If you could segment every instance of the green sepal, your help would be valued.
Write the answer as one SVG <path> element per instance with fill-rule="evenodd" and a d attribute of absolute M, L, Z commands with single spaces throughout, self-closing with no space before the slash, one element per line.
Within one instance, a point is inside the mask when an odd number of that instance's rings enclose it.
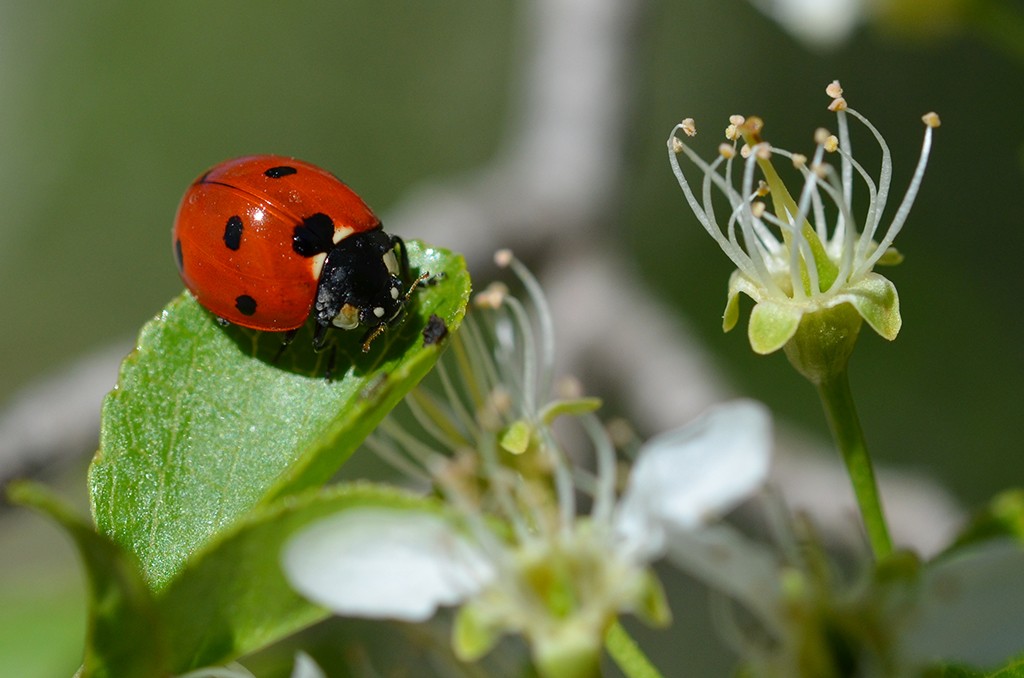
<path fill-rule="evenodd" d="M 636 616 L 650 626 L 658 628 L 665 628 L 672 622 L 672 614 L 664 590 L 658 577 L 651 570 L 646 570 L 642 575 L 640 594 L 631 609 Z"/>
<path fill-rule="evenodd" d="M 785 346 L 786 354 L 792 365 L 813 384 L 820 384 L 834 379 L 845 372 L 863 321 L 857 310 L 849 304 L 843 303 L 835 306 L 804 314 L 799 322 L 799 326 Z"/>
<path fill-rule="evenodd" d="M 767 300 L 756 303 L 751 313 L 748 330 L 750 344 L 755 353 L 766 355 L 774 352 L 785 346 L 798 330 L 803 312 L 800 307 L 790 304 L 782 304 Z"/>
<path fill-rule="evenodd" d="M 739 297 L 740 293 L 746 294 L 758 303 L 762 298 L 761 290 L 747 276 L 737 269 L 732 272 L 728 286 L 727 304 L 723 314 L 723 332 L 730 332 L 738 322 L 740 310 L 740 304 Z"/>
<path fill-rule="evenodd" d="M 897 248 L 890 246 L 882 255 L 875 264 L 877 266 L 895 266 L 900 264 L 904 261 L 905 257 Z"/>
<path fill-rule="evenodd" d="M 490 623 L 487 619 L 489 615 L 484 614 L 488 604 L 478 599 L 472 599 L 459 608 L 455 616 L 452 639 L 453 651 L 460 660 L 468 662 L 476 661 L 485 655 L 496 645 L 502 634 L 497 625 Z"/>
<path fill-rule="evenodd" d="M 499 443 L 502 448 L 513 455 L 519 455 L 525 453 L 529 448 L 532 432 L 532 428 L 527 421 L 520 419 L 507 426 L 502 432 L 499 439 Z"/>
<path fill-rule="evenodd" d="M 891 341 L 897 337 L 902 325 L 898 294 L 894 284 L 885 277 L 875 273 L 869 273 L 859 282 L 845 286 L 839 298 L 852 304 L 864 320 L 882 337 Z"/>

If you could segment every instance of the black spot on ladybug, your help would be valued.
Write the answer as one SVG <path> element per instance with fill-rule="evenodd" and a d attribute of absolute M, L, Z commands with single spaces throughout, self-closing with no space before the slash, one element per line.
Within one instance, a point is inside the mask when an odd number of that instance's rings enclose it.
<path fill-rule="evenodd" d="M 241 295 L 236 298 L 236 303 L 235 305 L 238 311 L 244 315 L 250 316 L 255 314 L 257 306 L 256 300 L 252 297 L 248 295 Z"/>
<path fill-rule="evenodd" d="M 180 239 L 176 239 L 175 244 L 175 257 L 177 265 L 179 272 L 183 272 L 183 255 L 182 244 Z"/>
<path fill-rule="evenodd" d="M 277 179 L 297 173 L 297 169 L 290 166 L 278 166 L 267 169 L 263 174 L 269 178 Z"/>
<path fill-rule="evenodd" d="M 237 251 L 240 247 L 243 227 L 243 223 L 241 219 L 238 215 L 233 215 L 227 221 L 223 238 L 226 246 L 233 251 Z"/>
<path fill-rule="evenodd" d="M 431 314 L 426 325 L 423 330 L 423 342 L 424 346 L 434 345 L 438 343 L 447 336 L 448 332 L 447 326 L 444 320 L 435 314 Z"/>
<path fill-rule="evenodd" d="M 293 248 L 295 252 L 304 257 L 310 257 L 330 251 L 334 247 L 333 236 L 335 231 L 333 221 L 327 214 L 317 213 L 303 219 L 303 223 L 295 228 L 293 234 Z"/>

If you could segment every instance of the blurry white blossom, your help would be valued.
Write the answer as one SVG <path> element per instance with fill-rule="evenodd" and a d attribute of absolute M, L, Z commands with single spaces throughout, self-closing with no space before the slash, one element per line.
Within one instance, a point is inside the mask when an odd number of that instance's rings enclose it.
<path fill-rule="evenodd" d="M 859 25 L 865 20 L 867 12 L 867 0 L 751 0 L 752 4 L 799 40 L 814 48 L 830 48 L 845 42 Z"/>
<path fill-rule="evenodd" d="M 612 442 L 591 411 L 599 404 L 564 387 L 560 398 L 554 398 L 554 343 L 546 302 L 535 280 L 518 261 L 504 253 L 500 260 L 517 273 L 532 303 L 529 308 L 499 286 L 484 291 L 438 368 L 438 392 L 421 389 L 407 400 L 418 429 L 389 424 L 373 444 L 377 452 L 414 475 L 423 475 L 444 496 L 445 510 L 432 511 L 387 507 L 350 509 L 310 526 L 291 540 L 282 558 L 286 576 L 303 595 L 339 614 L 421 621 L 443 606 L 458 606 L 453 643 L 457 654 L 468 661 L 484 655 L 504 633 L 520 634 L 529 642 L 537 669 L 545 676 L 594 676 L 606 633 L 620 613 L 632 613 L 653 624 L 667 624 L 670 615 L 650 564 L 665 552 L 668 534 L 698 530 L 759 489 L 767 474 L 771 443 L 770 417 L 764 407 L 748 400 L 722 405 L 681 430 L 658 437 L 641 447 L 622 497 L 617 496 L 618 464 Z M 596 459 L 594 473 L 571 462 L 551 428 L 554 419 L 567 414 L 579 421 Z M 578 507 L 580 493 L 590 499 L 587 511 Z"/>

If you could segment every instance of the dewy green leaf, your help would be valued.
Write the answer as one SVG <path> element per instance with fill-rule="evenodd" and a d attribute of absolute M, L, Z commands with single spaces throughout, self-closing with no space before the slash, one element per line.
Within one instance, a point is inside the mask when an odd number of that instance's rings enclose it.
<path fill-rule="evenodd" d="M 159 622 L 154 601 L 132 557 L 109 539 L 97 533 L 83 520 L 41 486 L 25 482 L 10 485 L 8 493 L 12 502 L 36 509 L 58 523 L 73 540 L 85 567 L 89 592 L 89 629 L 82 669 L 79 675 L 83 678 L 149 678 L 167 674 L 165 637 Z"/>
<path fill-rule="evenodd" d="M 423 329 L 442 321 L 449 331 L 458 328 L 464 314 L 471 284 L 461 256 L 410 241 L 407 246 L 414 271 L 441 277 L 415 291 L 405 323 L 379 337 L 368 354 L 361 353 L 359 332 L 334 332 L 336 348 L 313 353 L 308 326 L 284 352 L 278 335 L 222 326 L 187 293 L 175 300 L 142 330 L 137 348 L 123 363 L 118 384 L 104 402 L 100 446 L 88 475 L 93 511 L 99 531 L 136 555 L 152 589 L 163 589 L 190 557 L 217 533 L 257 506 L 322 483 L 330 478 L 392 407 L 425 375 L 443 350 L 443 343 L 424 341 Z M 333 380 L 324 378 L 334 354 Z"/>
<path fill-rule="evenodd" d="M 280 565 L 282 546 L 291 535 L 312 522 L 348 509 L 372 507 L 423 512 L 440 510 L 429 500 L 390 488 L 365 484 L 332 487 L 286 499 L 256 510 L 234 526 L 215 537 L 159 595 L 158 602 L 171 648 L 170 667 L 175 674 L 204 666 L 226 662 L 265 646 L 327 616 L 327 611 L 299 596 L 285 580 Z M 204 610 L 201 623 L 197 623 L 197 610 Z"/>

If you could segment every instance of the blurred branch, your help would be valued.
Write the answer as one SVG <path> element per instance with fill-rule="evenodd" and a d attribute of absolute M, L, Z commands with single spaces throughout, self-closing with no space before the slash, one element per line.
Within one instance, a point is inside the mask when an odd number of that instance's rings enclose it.
<path fill-rule="evenodd" d="M 534 268 L 550 295 L 559 334 L 560 364 L 621 401 L 641 430 L 651 432 L 679 425 L 734 392 L 715 368 L 714 360 L 683 323 L 646 288 L 609 233 L 620 208 L 632 88 L 636 84 L 635 39 L 644 17 L 645 3 L 639 0 L 535 0 L 524 9 L 524 69 L 515 100 L 521 105 L 494 161 L 465 176 L 427 183 L 412 192 L 385 220 L 390 229 L 463 252 L 477 280 L 491 276 L 494 250 L 510 246 Z M 79 455 L 95 444 L 100 398 L 116 377 L 116 362 L 125 351 L 120 346 L 89 357 L 63 375 L 23 390 L 0 420 L 0 479 L 69 454 Z M 856 513 L 838 457 L 818 443 L 810 445 L 785 437 L 774 477 L 792 504 L 809 509 L 827 532 L 848 534 Z M 897 541 L 931 552 L 958 519 L 956 506 L 944 492 L 921 478 L 896 476 L 881 469 L 880 476 Z"/>
<path fill-rule="evenodd" d="M 101 404 L 104 396 L 116 383 L 119 364 L 131 347 L 119 342 L 87 355 L 60 371 L 32 382 L 16 394 L 15 398 L 0 412 L 0 483 L 70 459 L 79 459 L 97 448 Z"/>

